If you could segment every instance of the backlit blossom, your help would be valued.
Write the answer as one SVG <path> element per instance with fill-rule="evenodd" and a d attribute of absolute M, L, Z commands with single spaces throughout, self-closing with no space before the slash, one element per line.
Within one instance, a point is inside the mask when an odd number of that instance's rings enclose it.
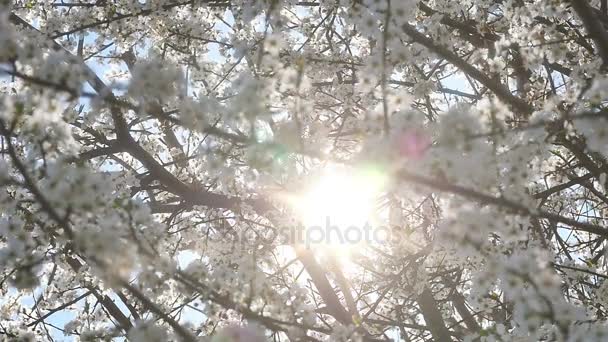
<path fill-rule="evenodd" d="M 608 334 L 608 193 L 608 162 L 606 6 L 603 1 L 489 0 L 389 0 L 39 1 L 0 1 L 0 336 L 11 341 L 183 341 L 187 342 L 330 341 L 606 341 Z"/>

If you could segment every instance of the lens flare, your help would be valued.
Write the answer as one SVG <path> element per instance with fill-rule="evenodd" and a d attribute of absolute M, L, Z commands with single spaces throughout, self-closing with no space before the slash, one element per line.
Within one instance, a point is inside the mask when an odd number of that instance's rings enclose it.
<path fill-rule="evenodd" d="M 369 167 L 367 168 L 354 169 L 339 167 L 327 167 L 293 200 L 294 207 L 307 232 L 306 236 L 313 241 L 305 241 L 309 243 L 318 244 L 340 249 L 345 248 L 366 240 L 365 229 L 372 229 L 377 200 L 386 181 L 385 176 L 378 170 Z"/>

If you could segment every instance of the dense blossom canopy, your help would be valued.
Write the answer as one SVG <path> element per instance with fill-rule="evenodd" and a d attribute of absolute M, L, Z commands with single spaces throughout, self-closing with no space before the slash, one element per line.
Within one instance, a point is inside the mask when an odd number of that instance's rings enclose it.
<path fill-rule="evenodd" d="M 147 341 L 607 341 L 608 335 L 608 4 L 601 0 L 1 0 L 0 9 L 0 341 Z M 390 238 L 338 244 L 279 238 L 277 232 L 308 224 L 311 215 L 327 209 L 383 229 Z M 372 197 L 373 211 L 368 218 L 356 200 Z M 310 187 L 331 172 L 316 198 Z M 326 189 L 337 185 L 335 192 L 353 193 L 349 201 Z"/>

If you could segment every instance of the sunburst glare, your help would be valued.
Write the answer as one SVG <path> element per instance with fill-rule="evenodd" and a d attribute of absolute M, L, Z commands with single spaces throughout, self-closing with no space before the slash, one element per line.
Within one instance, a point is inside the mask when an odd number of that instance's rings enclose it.
<path fill-rule="evenodd" d="M 293 206 L 305 228 L 305 243 L 319 247 L 328 247 L 336 254 L 348 254 L 352 246 L 360 243 L 364 243 L 370 239 L 375 221 L 377 200 L 386 181 L 386 177 L 379 171 L 371 168 L 356 169 L 332 166 L 326 168 L 297 195 L 292 200 Z"/>

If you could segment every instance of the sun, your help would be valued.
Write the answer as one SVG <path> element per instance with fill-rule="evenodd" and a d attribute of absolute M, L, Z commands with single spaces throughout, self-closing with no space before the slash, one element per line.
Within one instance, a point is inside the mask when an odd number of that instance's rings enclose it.
<path fill-rule="evenodd" d="M 305 229 L 306 244 L 328 247 L 343 253 L 355 244 L 368 242 L 373 225 L 378 199 L 385 184 L 385 178 L 379 171 L 369 168 L 358 169 L 343 167 L 331 166 L 326 168 L 310 180 L 301 192 L 294 197 L 292 203 L 295 210 Z"/>

